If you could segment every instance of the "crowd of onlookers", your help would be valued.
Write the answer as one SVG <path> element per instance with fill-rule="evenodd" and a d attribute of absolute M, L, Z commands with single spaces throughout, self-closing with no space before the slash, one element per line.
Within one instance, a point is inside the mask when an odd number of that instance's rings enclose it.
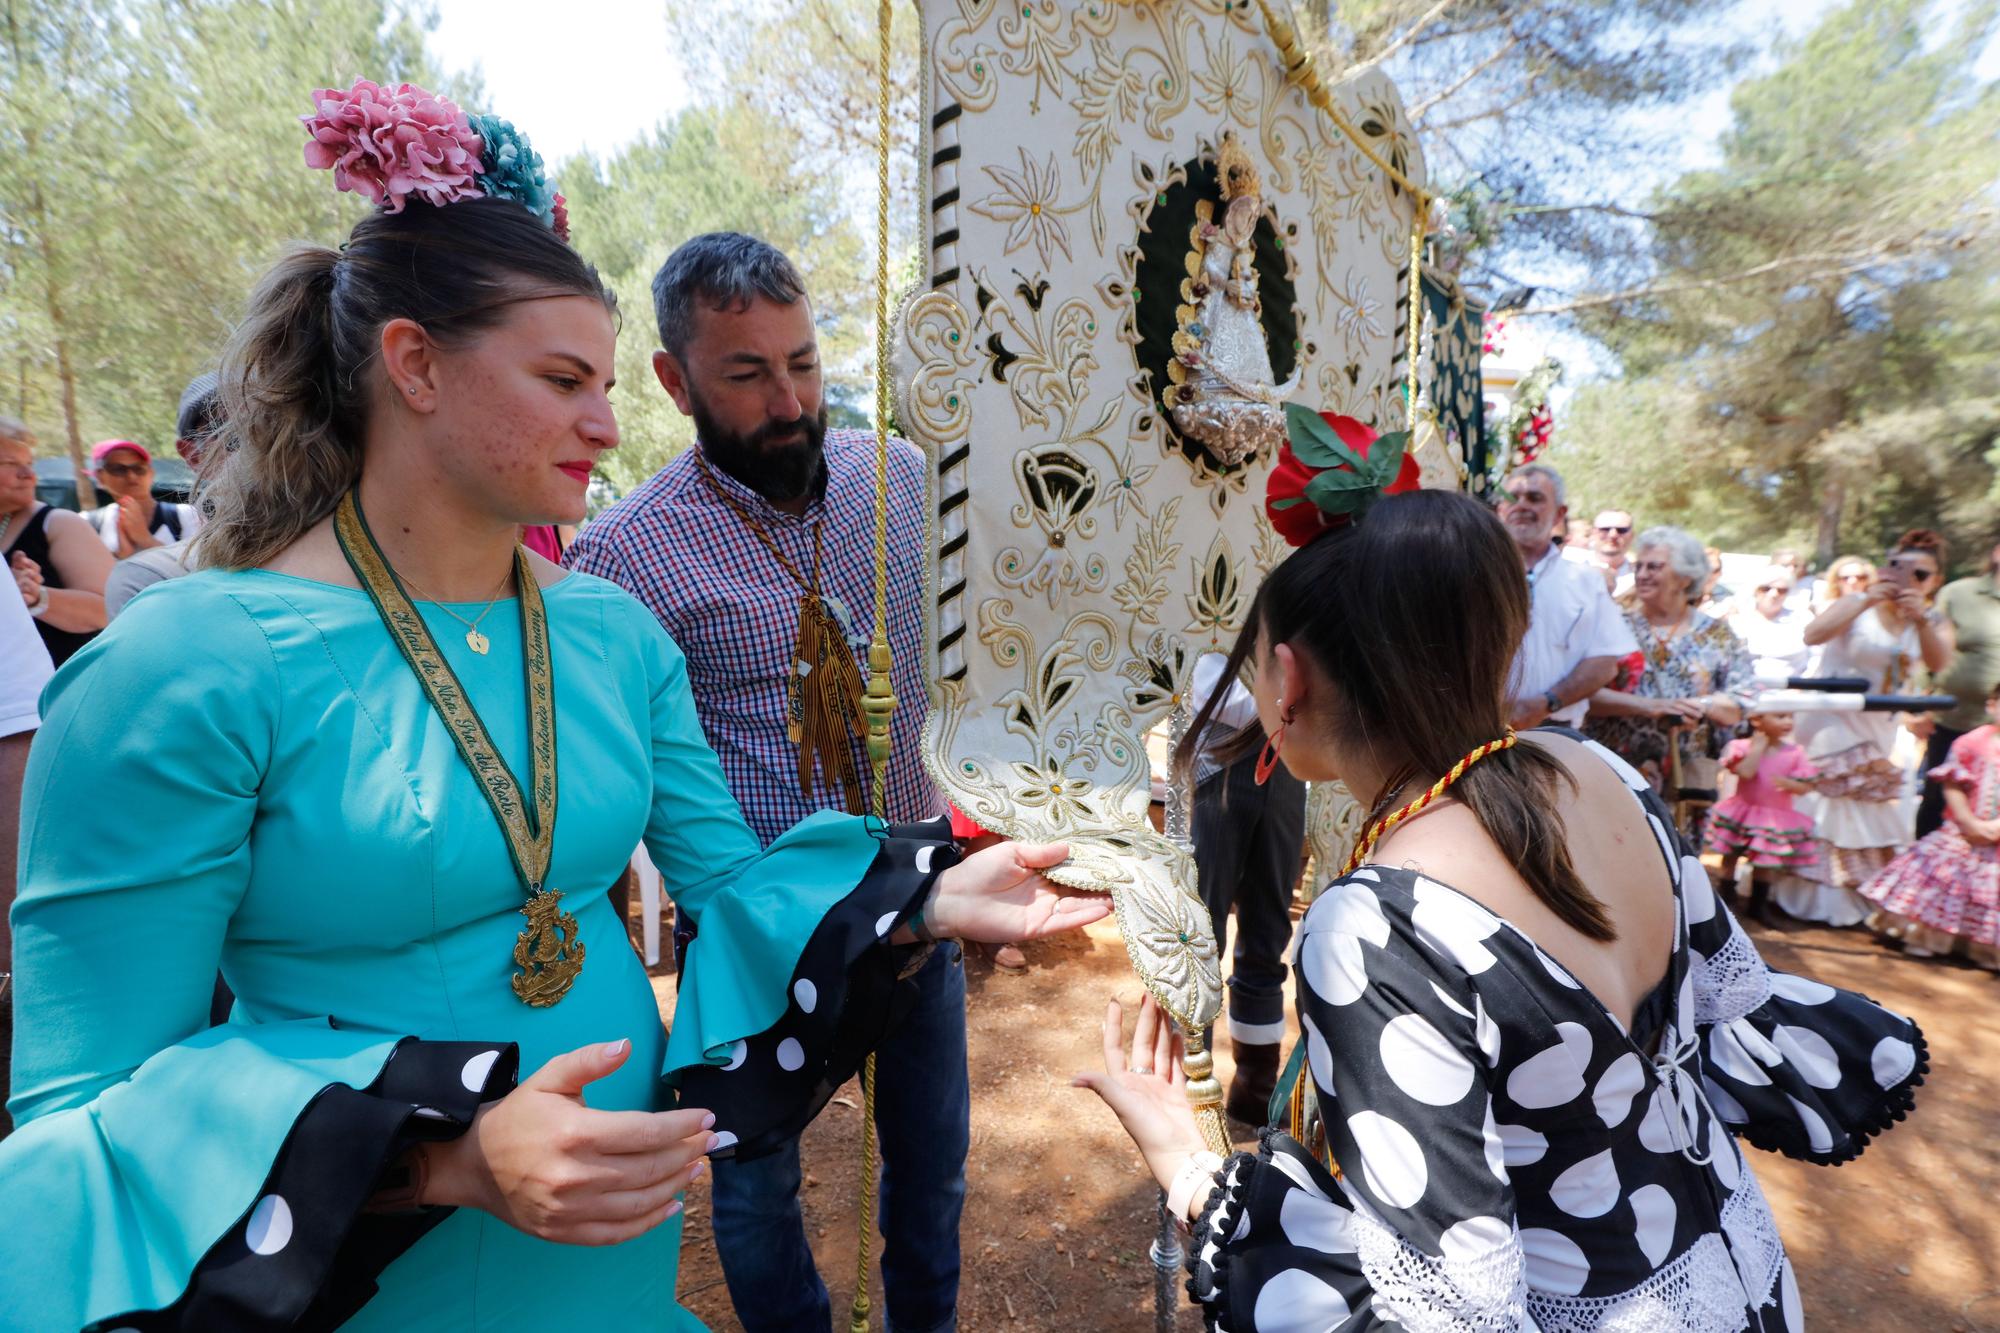
<path fill-rule="evenodd" d="M 1837 925 L 1866 923 L 1913 954 L 1961 953 L 1988 967 L 2000 967 L 2000 703 L 2000 544 L 1990 549 L 1979 570 L 1947 583 L 1948 551 L 1935 531 L 1906 531 L 1875 561 L 1852 555 L 1831 561 L 1816 579 L 1797 550 L 1778 550 L 1744 587 L 1724 586 L 1722 553 L 1677 526 L 1640 527 L 1629 510 L 1603 509 L 1590 523 L 1570 519 L 1561 476 L 1551 467 L 1533 463 L 1507 477 L 1498 510 L 1520 552 L 1531 589 L 1533 619 L 1515 669 L 1515 725 L 1565 722 L 1609 747 L 1673 805 L 1685 828 L 1712 853 L 1726 893 L 1747 877 L 1751 910 Z M 1912 712 L 1856 709 L 1866 697 L 1928 694 L 1954 698 L 1950 708 Z M 1795 716 L 1761 700 L 1794 681 L 1809 682 Z M 1846 681 L 1846 693 L 1812 692 L 1810 682 Z"/>
<path fill-rule="evenodd" d="M 1521 553 L 1535 613 L 1515 669 L 1515 725 L 1573 725 L 1617 753 L 1674 804 L 1687 828 L 1717 856 L 1727 891 L 1747 876 L 1751 908 L 1839 926 L 1867 922 L 1914 952 L 1962 952 L 1988 965 L 2000 964 L 2000 794 L 1990 696 L 2000 681 L 2000 545 L 1989 551 L 1982 569 L 1948 584 L 1946 543 L 1927 529 L 1904 533 L 1879 560 L 1843 555 L 1815 578 L 1798 550 L 1780 549 L 1743 587 L 1725 585 L 1721 552 L 1676 526 L 1639 527 L 1630 510 L 1604 509 L 1588 522 L 1570 517 L 1560 474 L 1537 462 L 1507 477 L 1497 510 Z M 0 545 L 21 596 L 0 618 L 9 664 L 0 709 L 0 736 L 31 729 L 40 685 L 141 589 L 187 570 L 187 543 L 200 522 L 192 506 L 155 499 L 152 454 L 132 440 L 105 440 L 90 450 L 91 477 L 111 501 L 84 515 L 37 499 L 34 439 L 18 421 L 0 417 Z M 1765 691 L 1810 678 L 1843 678 L 1878 696 L 1934 692 L 1957 700 L 1949 710 L 1921 712 L 1759 709 Z M 176 450 L 194 465 L 217 408 L 213 375 L 190 383 L 176 419 Z"/>

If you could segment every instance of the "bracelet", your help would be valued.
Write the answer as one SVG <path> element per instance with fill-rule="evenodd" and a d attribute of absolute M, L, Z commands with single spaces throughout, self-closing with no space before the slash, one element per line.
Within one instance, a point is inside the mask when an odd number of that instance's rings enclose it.
<path fill-rule="evenodd" d="M 933 945 L 939 943 L 938 938 L 931 930 L 925 918 L 925 914 L 935 890 L 934 886 L 931 894 L 927 894 L 923 903 L 907 922 L 920 944 Z"/>
<path fill-rule="evenodd" d="M 1548 711 L 1552 715 L 1559 712 L 1567 706 L 1556 692 L 1552 689 L 1544 692 L 1544 700 L 1548 707 Z"/>
<path fill-rule="evenodd" d="M 1170 1215 L 1178 1221 L 1188 1221 L 1188 1208 L 1194 1201 L 1197 1190 L 1205 1183 L 1214 1186 L 1216 1173 L 1223 1167 L 1223 1159 L 1211 1150 L 1193 1153 L 1177 1174 L 1167 1190 L 1167 1207 Z"/>
<path fill-rule="evenodd" d="M 34 604 L 27 606 L 28 614 L 33 618 L 40 619 L 45 615 L 50 605 L 50 594 L 47 585 L 42 585 L 39 590 L 40 594 L 39 599 Z"/>

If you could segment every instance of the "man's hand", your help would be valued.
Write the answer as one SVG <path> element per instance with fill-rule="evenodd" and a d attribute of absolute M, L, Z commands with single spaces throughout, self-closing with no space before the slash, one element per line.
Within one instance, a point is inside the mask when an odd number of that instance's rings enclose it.
<path fill-rule="evenodd" d="M 137 498 L 128 496 L 117 499 L 118 513 L 117 519 L 121 545 L 134 550 L 156 547 L 161 544 L 147 528 L 144 512 Z"/>
<path fill-rule="evenodd" d="M 1515 700 L 1509 722 L 1516 731 L 1537 727 L 1551 715 L 1545 697 L 1535 696 Z"/>

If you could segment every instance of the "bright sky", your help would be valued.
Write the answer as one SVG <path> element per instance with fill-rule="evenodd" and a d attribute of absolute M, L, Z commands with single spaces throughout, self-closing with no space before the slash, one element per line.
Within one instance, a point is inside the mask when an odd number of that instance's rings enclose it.
<path fill-rule="evenodd" d="M 638 136 L 689 101 L 685 78 L 669 47 L 665 23 L 667 0 L 563 0 L 559 21 L 551 21 L 550 5 L 522 0 L 433 0 L 439 20 L 431 45 L 446 68 L 461 71 L 477 67 L 483 74 L 491 106 L 481 108 L 518 124 L 550 164 L 585 147 L 603 155 Z"/>
<path fill-rule="evenodd" d="M 550 22 L 548 4 L 517 0 L 432 0 L 439 18 L 432 47 L 448 69 L 480 69 L 489 93 L 489 109 L 521 125 L 550 164 L 585 147 L 605 155 L 644 132 L 690 100 L 686 78 L 669 45 L 665 22 L 666 5 L 685 0 L 565 0 L 560 22 Z M 1685 106 L 1647 114 L 1679 130 L 1680 160 L 1660 159 L 1659 180 L 1714 159 L 1717 138 L 1729 120 L 1728 89 L 1722 88 Z M 1836 0 L 1745 0 L 1728 24 L 1749 38 L 1800 37 Z M 1558 333 L 1551 348 L 1572 366 L 1569 386 L 1603 368 L 1588 343 Z M 1990 78 L 2000 71 L 2000 41 L 1986 51 L 1979 73 Z M 1622 191 L 1636 203 L 1652 183 L 1627 180 Z M 1965 0 L 1951 0 L 1942 13 L 1952 15 Z M 1772 63 L 1768 56 L 1748 72 L 1760 72 Z"/>

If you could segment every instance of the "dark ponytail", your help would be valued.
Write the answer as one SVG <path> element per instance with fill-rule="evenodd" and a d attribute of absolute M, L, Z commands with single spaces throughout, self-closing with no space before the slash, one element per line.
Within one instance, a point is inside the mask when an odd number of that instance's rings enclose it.
<path fill-rule="evenodd" d="M 366 426 L 381 369 L 375 364 L 381 327 L 398 317 L 413 320 L 439 345 L 463 343 L 499 322 L 512 304 L 543 297 L 581 295 L 616 306 L 593 268 L 522 205 L 502 198 L 475 198 L 438 207 L 413 201 L 397 214 L 373 212 L 357 224 L 342 250 L 303 245 L 286 254 L 259 282 L 222 358 L 218 392 L 222 420 L 206 451 L 197 498 L 206 518 L 197 540 L 206 565 L 237 569 L 265 564 L 328 515 L 360 475 Z"/>
<path fill-rule="evenodd" d="M 1491 511 L 1469 497 L 1450 492 L 1420 491 L 1381 500 L 1361 524 L 1331 530 L 1292 554 L 1266 577 L 1228 662 L 1225 680 L 1239 670 L 1256 643 L 1287 643 L 1314 662 L 1335 687 L 1331 738 L 1343 749 L 1365 752 L 1384 772 L 1410 770 L 1429 782 L 1478 746 L 1505 733 L 1509 718 L 1508 677 L 1528 620 L 1530 601 L 1517 549 Z M 1615 938 L 1603 906 L 1576 875 L 1556 799 L 1574 780 L 1560 763 L 1533 744 L 1521 744 L 1473 764 L 1451 789 L 1541 900 L 1566 923 L 1595 940 Z M 1217 702 L 1210 698 L 1174 756 L 1177 768 L 1190 764 Z M 1239 754 L 1248 746 L 1228 741 Z"/>

